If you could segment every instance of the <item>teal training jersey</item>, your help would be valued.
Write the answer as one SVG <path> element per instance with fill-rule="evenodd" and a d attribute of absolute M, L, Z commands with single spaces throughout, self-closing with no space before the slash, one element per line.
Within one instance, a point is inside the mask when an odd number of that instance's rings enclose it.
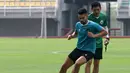
<path fill-rule="evenodd" d="M 78 37 L 77 48 L 84 51 L 89 51 L 93 53 L 95 53 L 96 47 L 96 39 L 91 37 L 88 37 L 88 33 L 87 32 L 89 31 L 95 34 L 99 32 L 103 29 L 103 27 L 96 23 L 92 21 L 87 21 L 89 22 L 85 25 L 84 25 L 79 22 L 77 22 L 75 27 L 78 34 Z"/>

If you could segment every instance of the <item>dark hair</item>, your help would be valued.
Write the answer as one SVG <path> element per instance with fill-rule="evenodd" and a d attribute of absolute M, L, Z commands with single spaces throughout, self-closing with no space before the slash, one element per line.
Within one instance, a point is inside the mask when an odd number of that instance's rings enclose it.
<path fill-rule="evenodd" d="M 80 8 L 78 11 L 79 16 L 80 15 L 83 14 L 87 14 L 89 12 L 84 8 Z"/>
<path fill-rule="evenodd" d="M 102 8 L 101 7 L 101 4 L 98 2 L 94 2 L 91 4 L 91 8 L 98 7 Z"/>

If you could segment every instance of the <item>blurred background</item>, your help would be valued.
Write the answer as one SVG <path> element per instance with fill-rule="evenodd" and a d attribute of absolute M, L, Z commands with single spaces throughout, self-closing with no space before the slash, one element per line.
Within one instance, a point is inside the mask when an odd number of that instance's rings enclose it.
<path fill-rule="evenodd" d="M 95 1 L 99 1 L 101 3 L 102 7 L 102 12 L 107 15 L 108 21 L 108 25 L 111 38 L 108 47 L 108 51 L 106 52 L 103 51 L 103 59 L 101 62 L 100 68 L 100 72 L 98 73 L 130 73 L 130 49 L 129 45 L 130 41 L 130 0 L 0 0 L 0 73 L 59 73 L 60 68 L 69 53 L 74 49 L 76 45 L 77 39 L 73 39 L 69 41 L 65 38 L 71 31 L 74 28 L 75 24 L 78 20 L 77 16 L 77 12 L 79 8 L 84 7 L 91 13 L 91 3 Z M 84 73 L 84 66 L 82 66 L 80 72 L 80 73 Z M 68 73 L 71 73 L 71 67 L 68 71 Z"/>
<path fill-rule="evenodd" d="M 90 13 L 91 11 L 90 4 L 95 1 L 100 1 L 102 5 L 102 12 L 107 15 L 109 24 L 108 26 L 110 30 L 110 35 L 113 36 L 129 36 L 130 34 L 130 27 L 128 21 L 129 23 L 130 13 L 130 1 L 128 0 L 87 0 L 79 0 L 81 1 L 75 0 L 0 0 L 0 37 L 42 37 L 54 37 L 58 36 L 59 37 L 67 35 L 72 28 L 73 28 L 75 24 L 78 20 L 77 15 L 77 10 L 82 7 L 86 7 L 86 10 L 87 8 Z"/>

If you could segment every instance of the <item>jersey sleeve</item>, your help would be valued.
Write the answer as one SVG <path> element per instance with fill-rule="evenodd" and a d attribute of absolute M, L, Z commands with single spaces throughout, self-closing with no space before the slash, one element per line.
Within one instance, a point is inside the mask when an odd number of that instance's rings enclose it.
<path fill-rule="evenodd" d="M 94 25 L 95 29 L 99 32 L 105 29 L 100 25 L 96 23 Z"/>
<path fill-rule="evenodd" d="M 108 25 L 107 17 L 105 15 L 104 19 L 105 17 L 104 22 L 104 24 L 102 26 L 104 27 Z"/>
<path fill-rule="evenodd" d="M 78 25 L 79 23 L 78 21 L 75 25 L 74 31 L 77 33 L 78 29 Z"/>
<path fill-rule="evenodd" d="M 78 22 L 75 24 L 74 24 L 72 29 L 75 30 L 77 29 Z"/>
<path fill-rule="evenodd" d="M 91 14 L 88 15 L 88 20 L 91 20 Z"/>

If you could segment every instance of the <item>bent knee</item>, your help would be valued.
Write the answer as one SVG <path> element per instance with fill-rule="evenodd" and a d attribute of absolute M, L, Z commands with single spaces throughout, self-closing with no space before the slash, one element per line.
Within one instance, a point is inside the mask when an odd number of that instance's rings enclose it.
<path fill-rule="evenodd" d="M 99 67 L 99 64 L 94 64 L 94 67 Z"/>
<path fill-rule="evenodd" d="M 61 67 L 61 69 L 68 69 L 69 68 L 67 64 L 63 64 Z"/>
<path fill-rule="evenodd" d="M 94 64 L 95 67 L 99 67 L 99 65 L 100 61 L 95 61 Z"/>
<path fill-rule="evenodd" d="M 87 66 L 91 66 L 92 62 L 92 60 L 90 60 L 89 62 L 88 60 Z"/>
<path fill-rule="evenodd" d="M 75 66 L 81 66 L 83 64 L 78 61 L 76 61 L 75 64 Z"/>
<path fill-rule="evenodd" d="M 76 61 L 75 66 L 81 66 L 81 65 L 78 61 L 77 63 Z"/>

